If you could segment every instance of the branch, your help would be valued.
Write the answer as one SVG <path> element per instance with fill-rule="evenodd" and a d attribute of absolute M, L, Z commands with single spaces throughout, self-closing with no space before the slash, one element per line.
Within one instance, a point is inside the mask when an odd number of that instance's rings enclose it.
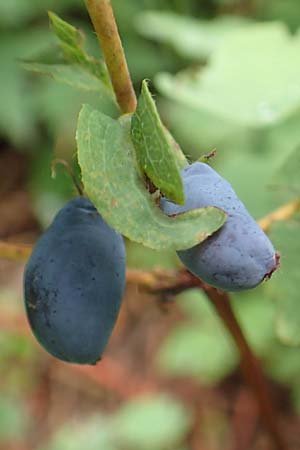
<path fill-rule="evenodd" d="M 110 0 L 87 0 L 86 5 L 104 55 L 106 63 L 114 90 L 120 108 L 123 113 L 130 113 L 135 111 L 137 103 L 122 45 L 115 20 Z"/>
<path fill-rule="evenodd" d="M 287 449 L 281 430 L 279 428 L 277 414 L 278 409 L 274 403 L 269 388 L 268 382 L 264 374 L 260 363 L 252 351 L 233 311 L 228 293 L 218 291 L 217 289 L 208 286 L 204 289 L 207 296 L 215 308 L 234 341 L 239 351 L 241 360 L 241 369 L 245 379 L 251 388 L 258 404 L 260 410 L 261 418 L 277 450 L 283 450 Z"/>
<path fill-rule="evenodd" d="M 296 212 L 300 210 L 300 200 L 297 198 L 286 204 L 280 207 L 274 211 L 258 221 L 258 223 L 262 229 L 266 232 L 269 231 L 270 228 L 274 222 L 287 220 L 293 216 Z"/>
<path fill-rule="evenodd" d="M 32 251 L 32 246 L 30 245 L 22 244 L 18 244 L 0 241 L 0 258 L 14 261 L 21 262 L 27 261 Z"/>

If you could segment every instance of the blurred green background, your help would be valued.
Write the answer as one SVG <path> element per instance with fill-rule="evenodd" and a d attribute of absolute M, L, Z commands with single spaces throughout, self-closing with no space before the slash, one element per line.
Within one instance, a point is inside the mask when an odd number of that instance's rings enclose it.
<path fill-rule="evenodd" d="M 236 448 L 240 450 L 270 448 L 264 430 L 258 427 L 258 412 L 238 369 L 239 357 L 232 341 L 203 293 L 194 290 L 167 301 L 146 295 L 133 286 L 128 287 L 120 317 L 103 361 L 95 368 L 83 368 L 58 362 L 46 354 L 33 339 L 24 316 L 22 293 L 22 264 L 0 260 L 0 449 L 107 450 L 215 450 Z M 212 165 L 229 180 L 254 217 L 258 219 L 300 195 L 300 5 L 298 0 L 112 0 L 134 85 L 138 93 L 143 78 L 149 79 L 161 116 L 191 161 L 216 148 L 218 153 Z M 24 70 L 20 60 L 34 60 L 46 55 L 48 60 L 59 51 L 48 22 L 47 11 L 52 10 L 85 32 L 89 51 L 97 57 L 101 55 L 82 0 L 9 0 L 0 3 L 0 240 L 32 244 L 61 206 L 75 194 L 72 183 L 64 168 L 58 167 L 56 178 L 51 178 L 51 161 L 55 158 L 65 158 L 77 171 L 75 135 L 77 117 L 82 103 L 91 103 L 107 114 L 116 115 L 115 107 L 107 96 L 67 85 Z M 281 255 L 282 267 L 269 282 L 249 292 L 233 295 L 233 306 L 248 339 L 261 360 L 280 408 L 280 419 L 291 449 L 300 449 L 300 269 L 300 221 L 298 213 L 288 220 L 271 226 L 270 235 Z M 134 268 L 176 268 L 179 264 L 173 253 L 158 253 L 127 241 L 128 266 Z"/>

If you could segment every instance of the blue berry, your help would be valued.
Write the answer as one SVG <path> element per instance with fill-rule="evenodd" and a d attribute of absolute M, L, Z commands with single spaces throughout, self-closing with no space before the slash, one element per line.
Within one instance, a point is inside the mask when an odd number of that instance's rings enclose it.
<path fill-rule="evenodd" d="M 185 204 L 180 206 L 171 202 L 164 198 L 161 199 L 161 207 L 167 215 L 176 215 L 197 208 L 212 206 L 218 207 L 227 213 L 227 219 L 223 227 L 203 242 L 187 250 L 178 251 L 178 256 L 186 267 L 195 275 L 207 283 L 218 288 L 229 291 L 238 291 L 255 287 L 272 274 L 277 267 L 279 258 L 275 251 L 273 246 L 269 239 L 246 209 L 229 183 L 207 164 L 197 162 L 181 170 L 185 195 Z"/>

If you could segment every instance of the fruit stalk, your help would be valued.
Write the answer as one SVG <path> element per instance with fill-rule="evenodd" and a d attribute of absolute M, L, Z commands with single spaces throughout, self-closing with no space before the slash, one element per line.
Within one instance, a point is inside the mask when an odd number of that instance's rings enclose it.
<path fill-rule="evenodd" d="M 113 87 L 118 103 L 122 113 L 130 113 L 135 111 L 137 102 L 130 76 L 124 52 L 118 31 L 113 11 L 110 0 L 86 0 L 86 6 L 102 49 Z"/>

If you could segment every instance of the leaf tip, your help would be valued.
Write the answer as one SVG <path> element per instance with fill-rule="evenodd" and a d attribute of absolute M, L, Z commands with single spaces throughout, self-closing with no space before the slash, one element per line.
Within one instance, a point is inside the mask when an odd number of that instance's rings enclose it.
<path fill-rule="evenodd" d="M 56 19 L 57 21 L 58 17 L 53 11 L 49 10 L 48 9 L 47 14 L 51 25 L 53 25 L 55 21 Z"/>

